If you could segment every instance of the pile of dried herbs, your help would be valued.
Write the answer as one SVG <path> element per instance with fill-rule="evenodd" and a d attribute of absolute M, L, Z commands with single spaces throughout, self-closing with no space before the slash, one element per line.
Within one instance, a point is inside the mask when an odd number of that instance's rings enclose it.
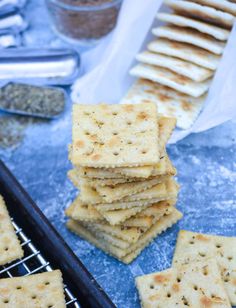
<path fill-rule="evenodd" d="M 17 111 L 36 115 L 46 117 L 52 117 L 56 116 L 61 113 L 64 109 L 65 105 L 65 93 L 61 89 L 36 86 L 24 84 L 13 83 L 9 83 L 0 89 L 0 108 L 12 111 Z"/>

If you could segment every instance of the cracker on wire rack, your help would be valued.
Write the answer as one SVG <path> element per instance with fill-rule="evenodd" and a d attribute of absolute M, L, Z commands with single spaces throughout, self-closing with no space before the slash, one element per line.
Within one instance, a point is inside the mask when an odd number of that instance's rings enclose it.
<path fill-rule="evenodd" d="M 63 284 L 61 272 L 58 269 L 53 271 L 21 277 L 13 278 L 0 279 L 0 306 L 3 307 L 15 308 L 32 307 L 32 308 L 45 307 L 49 308 L 50 307 L 65 308 L 66 305 L 63 288 Z"/>
<path fill-rule="evenodd" d="M 11 262 L 22 257 L 24 253 L 19 241 L 15 233 L 14 228 L 11 222 L 4 200 L 0 194 L 0 265 L 3 265 Z"/>

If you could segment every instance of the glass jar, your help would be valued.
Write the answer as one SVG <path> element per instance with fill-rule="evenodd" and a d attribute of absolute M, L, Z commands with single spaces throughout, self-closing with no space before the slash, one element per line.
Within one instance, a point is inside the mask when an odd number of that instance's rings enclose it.
<path fill-rule="evenodd" d="M 84 43 L 95 42 L 106 35 L 115 27 L 122 0 L 46 0 L 46 4 L 48 8 L 53 24 L 55 31 L 64 39 L 72 43 Z"/>

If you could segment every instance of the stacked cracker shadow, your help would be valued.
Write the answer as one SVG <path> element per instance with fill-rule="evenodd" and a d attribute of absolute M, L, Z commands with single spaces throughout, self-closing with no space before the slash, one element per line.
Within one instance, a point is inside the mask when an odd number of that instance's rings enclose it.
<path fill-rule="evenodd" d="M 167 7 L 173 10 L 172 12 L 162 12 L 157 14 L 157 19 L 166 24 L 153 28 L 152 32 L 155 38 L 147 45 L 146 50 L 138 54 L 136 58 L 139 64 L 131 69 L 130 74 L 139 78 L 133 85 L 121 102 L 128 103 L 148 101 L 156 102 L 158 107 L 159 112 L 169 116 L 175 116 L 177 119 L 177 126 L 183 129 L 189 128 L 197 117 L 203 106 L 209 88 L 215 72 L 218 66 L 233 24 L 236 18 L 236 3 L 226 0 L 221 1 L 203 0 L 192 1 L 186 0 L 165 0 L 164 2 Z"/>
<path fill-rule="evenodd" d="M 172 177 L 177 173 L 166 152 L 166 144 L 171 135 L 176 123 L 175 119 L 161 116 L 157 111 L 155 104 L 118 105 L 73 105 L 73 119 L 72 144 L 70 150 L 70 159 L 73 165 L 73 169 L 69 171 L 69 177 L 80 192 L 78 196 L 65 212 L 70 219 L 67 223 L 69 229 L 107 253 L 126 263 L 130 263 L 156 236 L 178 221 L 182 215 L 175 207 L 179 187 Z"/>

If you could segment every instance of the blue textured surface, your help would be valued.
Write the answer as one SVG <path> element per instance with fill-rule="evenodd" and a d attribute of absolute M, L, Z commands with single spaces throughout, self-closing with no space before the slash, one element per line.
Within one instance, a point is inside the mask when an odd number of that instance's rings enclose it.
<path fill-rule="evenodd" d="M 235 193 L 236 175 L 236 162 L 235 158 L 236 144 L 236 122 L 230 122 L 201 134 L 191 136 L 176 145 L 169 146 L 168 151 L 178 171 L 178 180 L 181 185 L 181 190 L 177 207 L 184 213 L 184 218 L 176 225 L 160 236 L 129 266 L 123 264 L 108 256 L 88 243 L 71 234 L 64 226 L 65 218 L 63 212 L 76 195 L 76 191 L 67 179 L 66 174 L 70 167 L 67 148 L 71 138 L 71 108 L 69 104 L 65 113 L 60 119 L 47 123 L 30 125 L 27 130 L 26 137 L 21 145 L 14 150 L 0 150 L 0 156 L 56 228 L 92 274 L 118 307 L 127 308 L 139 307 L 137 295 L 134 284 L 134 277 L 141 274 L 162 270 L 170 266 L 178 230 L 182 229 L 226 235 L 236 236 L 236 197 Z M 60 45 L 60 40 L 56 39 L 47 27 L 47 22 L 37 14 L 43 9 L 35 6 L 36 1 L 34 0 L 28 7 L 27 14 L 34 23 L 32 28 L 28 32 L 26 38 L 27 45 L 33 45 L 37 42 L 41 44 Z"/>

